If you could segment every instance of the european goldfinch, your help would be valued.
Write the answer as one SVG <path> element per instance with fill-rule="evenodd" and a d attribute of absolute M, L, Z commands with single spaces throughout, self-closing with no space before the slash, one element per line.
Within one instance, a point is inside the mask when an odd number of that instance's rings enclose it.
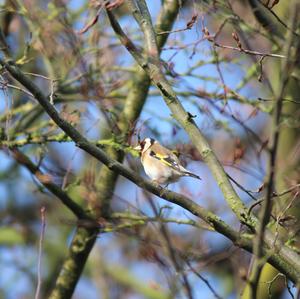
<path fill-rule="evenodd" d="M 167 184 L 172 183 L 177 181 L 184 176 L 188 176 L 196 178 L 201 180 L 200 177 L 190 172 L 181 165 L 179 160 L 173 152 L 159 144 L 157 141 L 151 138 L 146 138 L 140 142 L 139 145 L 134 148 L 140 152 L 141 156 L 141 161 L 144 168 L 146 174 L 154 181 L 160 184 Z"/>

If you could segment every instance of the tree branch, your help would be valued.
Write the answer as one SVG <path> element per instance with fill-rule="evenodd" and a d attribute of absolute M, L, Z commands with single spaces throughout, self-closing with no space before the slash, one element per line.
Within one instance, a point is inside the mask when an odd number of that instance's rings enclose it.
<path fill-rule="evenodd" d="M 110 158 L 106 153 L 92 144 L 85 138 L 73 127 L 69 123 L 62 119 L 56 110 L 38 88 L 35 84 L 34 84 L 14 65 L 8 63 L 1 57 L 0 62 L 9 72 L 16 79 L 34 95 L 40 104 L 44 107 L 45 111 L 53 120 L 67 135 L 73 139 L 77 146 L 85 151 L 106 165 L 111 170 L 127 178 L 142 188 L 170 202 L 178 205 L 199 217 L 212 226 L 215 230 L 228 238 L 236 245 L 251 252 L 252 246 L 251 239 L 247 239 L 234 230 L 217 216 L 209 211 L 200 206 L 190 199 L 183 195 L 164 189 L 159 186 L 141 178 L 141 177 L 115 160 Z M 70 252 L 74 252 L 75 256 L 69 256 L 65 262 L 63 268 L 62 273 L 69 273 L 68 269 L 72 269 L 76 270 L 76 274 L 69 276 L 59 277 L 53 293 L 50 298 L 69 298 L 73 291 L 77 281 L 80 276 L 77 271 L 82 271 L 85 262 L 87 258 L 86 251 L 91 249 L 94 243 L 96 237 L 90 237 L 96 235 L 97 230 L 88 230 L 84 228 L 78 228 L 80 234 L 76 234 L 72 242 Z M 288 276 L 292 281 L 297 282 L 300 276 L 300 268 L 299 261 L 294 258 L 295 253 L 281 243 L 280 245 L 280 253 L 274 253 L 273 248 L 269 249 L 263 246 L 264 254 L 270 255 L 270 263 Z M 275 244 L 275 240 L 273 235 L 266 235 L 267 243 Z M 68 267 L 71 263 L 72 267 Z M 78 252 L 78 245 L 80 249 Z M 70 279 L 71 283 L 68 283 Z"/>
<path fill-rule="evenodd" d="M 209 145 L 201 131 L 197 127 L 192 117 L 182 106 L 176 94 L 160 70 L 159 59 L 146 59 L 137 51 L 135 46 L 122 29 L 111 11 L 107 11 L 111 24 L 116 34 L 124 45 L 149 76 L 154 84 L 160 91 L 166 103 L 169 107 L 173 114 L 173 116 L 187 132 L 196 147 L 211 170 L 227 202 L 240 221 L 253 229 L 257 229 L 258 220 L 254 216 L 247 213 L 247 209 L 236 193 L 229 181 L 223 168 L 215 155 Z M 276 240 L 271 232 L 266 231 L 265 238 L 265 242 L 271 248 L 276 248 L 276 250 L 284 250 L 276 246 Z M 298 261 L 297 255 L 293 252 L 288 250 L 284 253 L 291 263 Z M 141 26 L 142 30 L 154 31 L 149 22 L 144 22 L 144 26 L 149 25 L 146 29 Z M 140 23 L 141 17 L 135 19 Z M 145 34 L 145 39 L 151 35 L 149 34 Z M 151 44 L 149 41 L 146 45 Z"/>
<path fill-rule="evenodd" d="M 275 171 L 277 159 L 277 152 L 280 129 L 280 125 L 282 110 L 282 101 L 289 78 L 294 66 L 293 56 L 291 52 L 292 46 L 294 42 L 294 36 L 293 32 L 296 28 L 297 24 L 297 10 L 299 13 L 299 5 L 295 3 L 292 7 L 291 12 L 291 26 L 292 30 L 288 32 L 288 36 L 285 45 L 285 56 L 289 58 L 283 61 L 281 71 L 281 78 L 278 89 L 275 95 L 274 108 L 272 122 L 272 127 L 271 138 L 269 146 L 269 172 L 267 178 L 266 198 L 263 202 L 259 215 L 259 223 L 254 244 L 254 250 L 253 252 L 255 256 L 249 280 L 250 290 L 250 299 L 257 299 L 257 289 L 260 276 L 263 267 L 267 259 L 263 254 L 262 248 L 264 243 L 266 227 L 270 220 L 272 205 L 272 200 L 274 192 L 275 180 Z"/>
<path fill-rule="evenodd" d="M 250 227 L 254 228 L 257 223 L 257 219 L 247 213 L 247 208 L 240 199 L 233 188 L 224 170 L 204 136 L 195 123 L 189 112 L 185 111 L 176 94 L 160 70 L 159 59 L 151 57 L 153 59 L 145 59 L 137 49 L 127 35 L 125 34 L 111 11 L 107 11 L 108 16 L 111 23 L 112 27 L 122 43 L 128 50 L 140 65 L 150 77 L 154 85 L 158 88 L 166 103 L 170 109 L 174 117 L 186 131 L 199 152 L 209 167 L 223 193 L 224 196 L 229 206 L 241 222 L 246 224 Z M 146 30 L 150 31 L 155 29 L 148 27 Z"/>
<path fill-rule="evenodd" d="M 90 219 L 86 212 L 75 202 L 70 198 L 68 194 L 55 184 L 52 181 L 50 176 L 42 172 L 38 166 L 31 162 L 29 158 L 20 151 L 14 147 L 11 151 L 15 160 L 21 165 L 27 168 L 37 179 L 42 185 L 58 198 L 59 198 L 62 203 L 79 219 Z"/>
<path fill-rule="evenodd" d="M 125 101 L 124 108 L 121 114 L 118 122 L 118 126 L 120 130 L 120 134 L 119 138 L 126 140 L 131 128 L 130 128 L 136 121 L 141 111 L 147 96 L 150 84 L 150 80 L 147 74 L 138 67 L 136 67 L 131 84 L 129 93 Z M 101 184 L 98 191 L 102 206 L 102 216 L 110 216 L 109 212 L 110 208 L 110 203 L 113 192 L 118 176 L 118 172 L 112 171 L 105 167 L 100 170 L 100 180 Z M 160 14 L 159 15 L 157 23 L 158 28 L 165 29 L 171 29 L 179 9 L 179 1 L 175 1 L 165 1 Z M 54 289 L 52 299 L 65 299 L 64 289 L 59 288 L 59 282 L 64 280 L 68 277 L 68 273 L 72 273 L 73 268 L 68 267 L 68 263 L 71 262 L 74 254 L 72 245 L 69 251 L 69 256 L 65 261 L 57 281 L 57 285 Z M 108 151 L 110 157 L 121 162 L 124 157 L 124 153 L 121 151 L 111 147 Z M 69 289 L 71 295 L 79 277 L 74 277 L 75 282 L 65 286 L 65 288 Z M 92 247 L 89 243 L 85 243 L 84 257 L 87 257 Z M 160 47 L 162 47 L 168 37 L 166 36 L 160 40 Z M 90 238 L 95 239 L 93 230 L 89 230 L 88 234 Z M 82 234 L 82 231 L 78 231 L 74 239 L 78 235 Z M 74 260 L 76 261 L 76 255 Z"/>

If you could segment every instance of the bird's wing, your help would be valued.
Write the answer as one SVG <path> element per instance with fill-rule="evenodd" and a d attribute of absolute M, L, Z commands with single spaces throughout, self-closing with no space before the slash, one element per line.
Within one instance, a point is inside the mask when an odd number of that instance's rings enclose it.
<path fill-rule="evenodd" d="M 164 164 L 178 171 L 181 171 L 180 165 L 178 160 L 176 156 L 172 153 L 171 152 L 169 153 L 159 154 L 152 150 L 150 152 L 150 156 L 159 160 Z"/>

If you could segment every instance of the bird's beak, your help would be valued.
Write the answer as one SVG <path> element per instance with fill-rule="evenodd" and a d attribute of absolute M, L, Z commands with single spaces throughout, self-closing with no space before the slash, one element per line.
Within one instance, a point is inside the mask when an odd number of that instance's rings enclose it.
<path fill-rule="evenodd" d="M 134 147 L 134 150 L 141 151 L 141 149 L 142 149 L 140 145 L 136 145 L 138 146 Z"/>

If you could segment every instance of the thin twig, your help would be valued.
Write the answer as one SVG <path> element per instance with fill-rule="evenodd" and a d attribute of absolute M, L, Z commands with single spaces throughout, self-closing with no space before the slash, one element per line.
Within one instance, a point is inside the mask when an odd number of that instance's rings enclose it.
<path fill-rule="evenodd" d="M 260 82 L 263 80 L 263 59 L 267 56 L 261 56 L 259 60 L 260 72 L 258 79 L 259 83 Z"/>
<path fill-rule="evenodd" d="M 38 263 L 37 282 L 37 286 L 35 294 L 35 299 L 39 299 L 40 297 L 41 288 L 42 282 L 42 268 L 41 270 L 42 264 L 42 260 L 43 246 L 45 234 L 46 222 L 45 215 L 46 209 L 44 206 L 40 209 L 41 217 L 41 225 L 42 223 L 40 237 L 39 242 L 38 259 Z"/>
<path fill-rule="evenodd" d="M 164 48 L 164 50 L 170 49 L 171 50 L 179 50 L 184 49 L 188 47 L 195 47 L 195 45 L 207 40 L 215 44 L 213 45 L 219 48 L 227 49 L 237 51 L 241 53 L 248 54 L 248 55 L 261 56 L 277 58 L 281 58 L 283 59 L 288 58 L 284 55 L 271 53 L 257 51 L 246 49 L 242 47 L 242 48 L 232 46 L 224 45 L 214 41 L 215 35 L 208 35 L 203 37 L 195 42 L 187 44 L 183 46 L 171 46 L 167 48 Z"/>
<path fill-rule="evenodd" d="M 285 23 L 281 20 L 279 16 L 272 10 L 273 6 L 270 8 L 266 5 L 264 5 L 269 11 L 277 20 L 279 23 L 283 25 L 286 29 L 291 31 L 297 38 L 300 38 L 300 36 L 296 31 L 291 28 Z"/>
<path fill-rule="evenodd" d="M 231 176 L 227 173 L 227 175 L 232 182 L 239 188 L 243 191 L 250 197 L 254 200 L 257 201 L 257 198 L 253 195 L 252 194 L 250 190 L 248 190 L 245 188 L 239 183 Z M 251 212 L 252 211 L 248 212 L 251 213 Z"/>
<path fill-rule="evenodd" d="M 209 281 L 194 268 L 188 260 L 187 263 L 187 264 L 194 274 L 206 284 L 209 289 L 215 297 L 215 298 L 220 299 L 221 299 L 223 298 L 219 295 L 218 294 L 211 285 Z"/>
<path fill-rule="evenodd" d="M 282 58 L 286 58 L 286 56 L 279 54 L 267 53 L 256 51 L 246 49 L 242 48 L 225 45 L 220 44 L 216 42 L 213 44 L 217 47 L 225 49 L 228 49 L 241 52 L 247 54 L 252 55 L 265 57 Z M 206 37 L 207 40 L 209 40 L 209 37 Z"/>
<path fill-rule="evenodd" d="M 92 27 L 97 23 L 99 17 L 104 5 L 104 3 L 99 5 L 101 6 L 99 7 L 97 12 L 95 16 L 81 29 L 78 32 L 77 30 L 77 34 L 83 34 L 85 33 Z"/>
<path fill-rule="evenodd" d="M 184 289 L 186 293 L 186 295 L 189 299 L 193 299 L 193 296 L 192 289 L 186 274 L 183 270 L 182 262 L 181 261 L 176 254 L 176 251 L 174 247 L 173 248 L 172 240 L 170 236 L 169 231 L 167 227 L 164 222 L 160 221 L 159 222 L 160 226 L 160 230 L 165 241 L 166 247 L 168 251 L 170 259 L 172 262 L 177 273 L 182 277 Z M 157 218 L 160 219 L 160 213 L 157 208 L 151 197 L 147 196 L 147 193 L 146 195 L 149 203 Z"/>
<path fill-rule="evenodd" d="M 54 104 L 54 87 L 55 81 L 53 80 L 51 80 L 50 87 L 50 94 L 49 96 L 50 102 L 53 106 Z"/>
<path fill-rule="evenodd" d="M 49 81 L 53 81 L 54 82 L 59 81 L 59 79 L 54 79 L 40 74 L 29 72 L 24 72 L 24 74 L 29 75 L 35 77 L 41 78 Z"/>
<path fill-rule="evenodd" d="M 271 288 L 273 284 L 279 277 L 283 277 L 285 282 L 286 287 L 292 299 L 296 299 L 295 298 L 289 285 L 288 286 L 288 282 L 287 279 L 285 275 L 281 273 L 278 273 L 272 280 L 267 282 L 268 286 L 268 291 L 270 299 L 272 297 Z"/>
<path fill-rule="evenodd" d="M 297 184 L 293 186 L 288 189 L 283 191 L 280 193 L 274 193 L 274 195 L 272 196 L 276 197 L 280 197 L 289 193 L 300 187 L 300 183 L 298 184 Z"/>
<path fill-rule="evenodd" d="M 8 83 L 4 81 L 0 81 L 0 86 L 1 84 L 0 88 L 4 90 L 4 89 L 9 88 L 11 88 L 22 92 L 31 97 L 35 99 L 33 95 L 25 89 L 22 88 Z"/>

